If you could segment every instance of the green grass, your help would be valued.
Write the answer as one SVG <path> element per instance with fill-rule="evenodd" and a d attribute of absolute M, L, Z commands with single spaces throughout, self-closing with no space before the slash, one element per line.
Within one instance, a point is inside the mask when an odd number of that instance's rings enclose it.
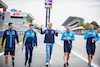
<path fill-rule="evenodd" d="M 1 48 L 2 38 L 0 38 L 0 52 L 4 50 L 5 46 L 5 43 L 6 39 L 3 44 L 3 48 Z M 23 36 L 25 35 L 20 35 L 17 37 L 19 37 L 19 41 L 20 43 L 23 39 Z M 17 44 L 17 41 L 15 41 L 15 44 Z"/>

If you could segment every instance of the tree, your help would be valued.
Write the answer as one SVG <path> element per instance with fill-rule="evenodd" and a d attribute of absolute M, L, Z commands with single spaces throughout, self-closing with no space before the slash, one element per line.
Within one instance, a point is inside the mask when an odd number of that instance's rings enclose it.
<path fill-rule="evenodd" d="M 94 26 L 94 30 L 98 29 L 98 28 L 95 24 Z"/>
<path fill-rule="evenodd" d="M 86 29 L 84 30 L 89 30 L 89 26 L 90 24 L 91 23 L 87 22 L 84 27 Z"/>
<path fill-rule="evenodd" d="M 96 21 L 93 21 L 89 24 L 92 24 L 96 26 L 98 29 L 99 27 L 99 26 Z"/>
<path fill-rule="evenodd" d="M 94 25 L 94 30 L 98 29 L 99 27 L 100 29 L 100 27 L 97 23 L 96 21 L 92 21 L 91 23 L 87 22 L 88 23 L 80 22 L 79 25 L 78 23 L 76 27 L 82 26 L 86 29 L 84 30 L 89 30 L 89 25 L 92 24 Z"/>

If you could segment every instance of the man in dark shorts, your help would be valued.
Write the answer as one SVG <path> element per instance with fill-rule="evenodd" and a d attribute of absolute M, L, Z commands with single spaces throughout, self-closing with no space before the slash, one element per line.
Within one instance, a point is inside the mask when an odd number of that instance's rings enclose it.
<path fill-rule="evenodd" d="M 3 43 L 6 37 L 5 49 L 4 53 L 5 57 L 6 67 L 8 67 L 8 55 L 9 51 L 11 56 L 12 56 L 12 66 L 14 66 L 15 52 L 15 38 L 17 41 L 19 47 L 19 41 L 18 36 L 16 30 L 13 29 L 13 23 L 9 22 L 11 23 L 8 23 L 8 27 L 10 27 L 6 30 L 5 30 L 3 35 L 1 47 L 3 48 Z"/>
<path fill-rule="evenodd" d="M 70 55 L 72 47 L 72 41 L 75 40 L 75 37 L 73 32 L 71 31 L 70 30 L 70 26 L 66 26 L 66 30 L 62 35 L 61 40 L 65 41 L 64 42 L 64 67 L 69 66 L 68 60 L 69 60 Z M 67 59 L 67 60 L 66 61 L 66 59 Z"/>
<path fill-rule="evenodd" d="M 91 67 L 91 61 L 95 52 L 96 44 L 95 46 L 96 41 L 100 40 L 99 39 L 98 32 L 94 30 L 93 31 L 94 27 L 91 23 L 89 27 L 90 30 L 86 31 L 84 37 L 84 39 L 87 39 L 86 45 L 87 55 L 88 53 L 88 58 L 89 64 L 88 62 L 89 67 Z"/>

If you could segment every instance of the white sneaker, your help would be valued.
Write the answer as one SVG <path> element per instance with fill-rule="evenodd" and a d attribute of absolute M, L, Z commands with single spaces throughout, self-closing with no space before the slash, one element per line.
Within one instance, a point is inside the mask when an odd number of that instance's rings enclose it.
<path fill-rule="evenodd" d="M 52 65 L 52 60 L 49 61 L 50 65 Z"/>
<path fill-rule="evenodd" d="M 47 61 L 46 66 L 49 66 L 49 63 Z"/>

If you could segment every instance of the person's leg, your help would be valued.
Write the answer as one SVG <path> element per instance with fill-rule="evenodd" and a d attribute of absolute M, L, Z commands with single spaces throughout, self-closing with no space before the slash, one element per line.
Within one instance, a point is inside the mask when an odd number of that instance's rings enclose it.
<path fill-rule="evenodd" d="M 9 48 L 8 50 L 5 46 L 4 56 L 5 54 L 5 61 L 7 67 L 8 65 L 8 58 Z"/>
<path fill-rule="evenodd" d="M 88 63 L 89 61 L 88 65 L 91 66 L 91 61 L 92 53 L 90 52 L 92 52 L 90 47 L 87 47 L 86 50 L 87 50 L 88 58 Z"/>
<path fill-rule="evenodd" d="M 91 60 L 92 55 L 90 53 L 88 56 L 89 65 L 91 66 L 91 62 L 92 58 Z"/>
<path fill-rule="evenodd" d="M 10 55 L 12 56 L 12 66 L 14 66 L 14 62 L 15 56 L 14 55 Z"/>
<path fill-rule="evenodd" d="M 50 47 L 50 60 L 51 58 L 53 48 L 53 44 L 51 44 Z"/>
<path fill-rule="evenodd" d="M 33 47 L 30 47 L 30 54 L 29 63 L 33 62 L 32 61 L 32 57 Z"/>
<path fill-rule="evenodd" d="M 52 59 L 51 59 L 53 48 L 53 44 L 51 42 L 50 47 L 50 58 L 49 62 L 52 66 Z"/>
<path fill-rule="evenodd" d="M 10 54 L 12 58 L 12 66 L 14 66 L 14 62 L 15 56 L 15 49 L 13 48 L 11 49 L 10 50 Z"/>
<path fill-rule="evenodd" d="M 27 62 L 28 58 L 28 46 L 26 46 L 25 49 L 25 62 Z"/>
<path fill-rule="evenodd" d="M 5 61 L 7 67 L 8 65 L 8 55 L 5 55 Z"/>
<path fill-rule="evenodd" d="M 68 62 L 70 55 L 70 53 L 68 53 L 67 56 L 67 62 Z"/>
<path fill-rule="evenodd" d="M 92 52 L 91 57 L 91 61 L 93 58 L 94 53 L 95 55 L 95 47 L 92 47 L 91 50 L 91 54 Z"/>
<path fill-rule="evenodd" d="M 46 63 L 49 62 L 50 58 L 50 46 L 48 42 L 46 45 Z"/>
<path fill-rule="evenodd" d="M 16 56 L 12 55 L 12 62 L 14 62 L 15 57 Z"/>
<path fill-rule="evenodd" d="M 64 64 L 66 64 L 67 54 L 69 53 L 65 52 L 64 53 L 64 58 L 63 56 L 64 60 Z"/>
<path fill-rule="evenodd" d="M 68 61 L 70 57 L 71 49 L 71 48 L 69 45 L 68 50 L 67 59 L 67 63 L 69 66 Z"/>
<path fill-rule="evenodd" d="M 33 47 L 29 47 L 30 55 L 28 65 L 29 63 L 29 67 L 31 67 L 32 57 L 32 55 Z"/>
<path fill-rule="evenodd" d="M 27 63 L 28 57 L 28 46 L 25 46 L 25 61 L 24 65 L 28 64 Z"/>
<path fill-rule="evenodd" d="M 64 58 L 63 56 L 64 60 L 64 67 L 66 67 L 67 63 L 66 65 L 67 59 L 68 49 L 68 45 L 66 44 L 64 44 Z"/>

